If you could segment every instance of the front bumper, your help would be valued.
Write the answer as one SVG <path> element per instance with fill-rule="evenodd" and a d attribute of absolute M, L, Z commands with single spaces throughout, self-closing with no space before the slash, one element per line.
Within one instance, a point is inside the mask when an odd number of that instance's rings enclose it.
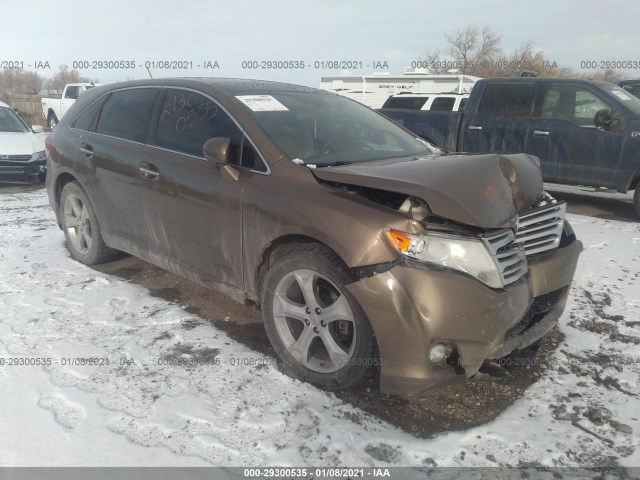
<path fill-rule="evenodd" d="M 37 160 L 39 161 L 27 162 L 0 161 L 0 183 L 28 183 L 33 181 L 37 181 L 43 178 L 46 172 L 46 160 Z"/>
<path fill-rule="evenodd" d="M 447 271 L 396 266 L 386 272 L 353 283 L 346 286 L 367 314 L 377 339 L 381 367 L 380 388 L 382 392 L 403 395 L 419 394 L 433 387 L 465 380 L 475 375 L 486 360 L 499 358 L 533 343 L 553 329 L 564 309 L 570 286 L 582 248 L 582 242 L 575 240 L 564 247 L 529 258 L 529 274 L 505 289 L 494 290 L 467 276 Z M 430 347 L 443 342 L 455 351 L 456 364 L 432 364 L 429 357 Z"/>

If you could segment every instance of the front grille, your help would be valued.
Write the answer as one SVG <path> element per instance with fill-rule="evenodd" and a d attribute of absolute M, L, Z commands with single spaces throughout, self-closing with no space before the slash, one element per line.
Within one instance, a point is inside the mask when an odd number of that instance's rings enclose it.
<path fill-rule="evenodd" d="M 23 162 L 27 162 L 31 160 L 32 156 L 30 155 L 0 155 L 0 161 L 10 161 Z"/>
<path fill-rule="evenodd" d="M 512 230 L 504 230 L 490 236 L 481 237 L 496 262 L 504 285 L 508 285 L 516 281 L 526 274 L 528 270 L 526 256 L 523 250 L 519 244 L 515 242 L 515 236 Z"/>
<path fill-rule="evenodd" d="M 523 213 L 519 217 L 518 226 L 516 236 L 516 242 L 521 245 L 528 256 L 557 248 L 560 244 L 561 237 L 564 225 L 566 210 L 566 205 L 563 201 L 562 203 L 555 203 L 541 207 L 532 209 Z"/>

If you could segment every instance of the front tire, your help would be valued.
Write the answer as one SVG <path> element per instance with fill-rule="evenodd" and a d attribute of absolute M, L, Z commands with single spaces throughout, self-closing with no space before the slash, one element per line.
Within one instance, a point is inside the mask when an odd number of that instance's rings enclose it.
<path fill-rule="evenodd" d="M 633 201 L 634 207 L 636 212 L 639 217 L 640 215 L 640 182 L 636 187 L 635 189 Z"/>
<path fill-rule="evenodd" d="M 86 194 L 77 182 L 70 182 L 64 186 L 60 199 L 60 203 L 62 226 L 65 236 L 67 245 L 72 257 L 78 261 L 87 265 L 93 265 L 110 261 L 119 256 L 119 252 L 106 246 L 102 238 L 101 229 L 93 208 Z"/>
<path fill-rule="evenodd" d="M 276 353 L 294 377 L 328 390 L 343 389 L 357 384 L 362 381 L 375 363 L 375 337 L 364 312 L 344 286 L 352 281 L 347 268 L 337 255 L 322 245 L 313 243 L 292 247 L 277 259 L 266 274 L 262 296 L 262 310 L 266 333 Z"/>

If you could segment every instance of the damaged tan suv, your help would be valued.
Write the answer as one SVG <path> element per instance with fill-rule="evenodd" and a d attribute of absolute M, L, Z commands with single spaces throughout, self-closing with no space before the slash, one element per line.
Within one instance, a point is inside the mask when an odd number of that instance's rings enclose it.
<path fill-rule="evenodd" d="M 242 301 L 250 300 L 260 304 L 267 334 L 278 356 L 296 377 L 327 389 L 344 388 L 358 383 L 372 367 L 379 367 L 381 392 L 407 395 L 472 377 L 492 361 L 536 342 L 554 326 L 562 313 L 582 246 L 565 220 L 565 206 L 544 193 L 537 159 L 528 155 L 447 155 L 363 105 L 325 91 L 273 82 L 230 79 L 159 79 L 98 86 L 83 95 L 66 114 L 48 141 L 47 193 L 73 258 L 87 264 L 106 262 L 122 250 Z"/>

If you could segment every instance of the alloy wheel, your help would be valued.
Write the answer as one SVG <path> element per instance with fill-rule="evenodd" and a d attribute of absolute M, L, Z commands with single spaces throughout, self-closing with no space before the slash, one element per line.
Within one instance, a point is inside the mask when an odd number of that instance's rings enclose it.
<path fill-rule="evenodd" d="M 299 269 L 286 274 L 279 282 L 273 295 L 273 316 L 277 332 L 286 349 L 302 366 L 319 373 L 331 373 L 346 367 L 353 356 L 356 343 L 356 324 L 354 314 L 347 298 L 329 278 L 313 270 Z"/>
<path fill-rule="evenodd" d="M 65 228 L 66 228 L 69 240 L 75 250 L 81 254 L 86 255 L 90 250 L 92 243 L 92 227 L 88 208 L 77 195 L 72 193 L 67 196 L 63 207 Z"/>

